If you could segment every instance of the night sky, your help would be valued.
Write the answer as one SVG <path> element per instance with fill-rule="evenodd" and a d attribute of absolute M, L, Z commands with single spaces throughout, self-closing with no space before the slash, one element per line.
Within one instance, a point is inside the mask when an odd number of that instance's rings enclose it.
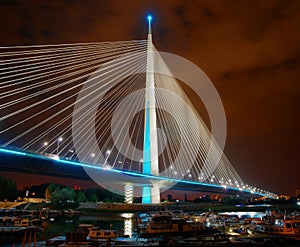
<path fill-rule="evenodd" d="M 1 0 L 0 5 L 0 46 L 89 42 L 114 41 L 138 39 L 146 39 L 147 27 L 146 14 L 153 13 L 153 41 L 158 50 L 173 53 L 192 61 L 206 73 L 218 90 L 225 109 L 227 120 L 227 138 L 225 153 L 242 178 L 249 184 L 277 193 L 295 194 L 295 189 L 300 188 L 299 129 L 300 111 L 300 1 L 250 0 L 176 1 L 114 1 L 28 1 Z M 17 176 L 17 183 L 24 184 L 22 178 Z M 0 171 L 0 176 L 7 174 Z"/>

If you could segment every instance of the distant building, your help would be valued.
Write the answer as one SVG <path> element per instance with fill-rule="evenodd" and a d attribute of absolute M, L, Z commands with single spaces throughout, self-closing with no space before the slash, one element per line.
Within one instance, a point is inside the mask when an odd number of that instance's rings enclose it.
<path fill-rule="evenodd" d="M 213 201 L 221 201 L 221 198 L 219 194 L 215 194 L 217 195 L 211 195 L 212 202 Z"/>
<path fill-rule="evenodd" d="M 287 200 L 288 200 L 292 197 L 290 195 L 286 195 L 282 194 L 278 196 L 278 199 Z"/>
<path fill-rule="evenodd" d="M 259 197 L 255 200 L 258 201 L 265 201 L 269 198 L 266 196 L 262 196 L 260 197 Z"/>

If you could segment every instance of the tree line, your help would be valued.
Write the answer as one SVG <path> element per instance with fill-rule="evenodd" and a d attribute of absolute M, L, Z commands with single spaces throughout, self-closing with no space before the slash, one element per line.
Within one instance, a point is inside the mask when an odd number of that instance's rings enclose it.
<path fill-rule="evenodd" d="M 76 208 L 82 202 L 120 202 L 124 202 L 124 197 L 115 193 L 109 191 L 103 188 L 90 188 L 83 190 L 78 189 L 78 187 L 73 188 L 71 187 L 53 183 L 46 183 L 39 185 L 35 185 L 28 187 L 23 188 L 23 190 L 18 190 L 16 182 L 13 180 L 8 178 L 4 178 L 0 176 L 0 201 L 10 201 L 21 200 L 27 197 L 46 198 L 46 201 L 54 207 L 61 208 Z"/>

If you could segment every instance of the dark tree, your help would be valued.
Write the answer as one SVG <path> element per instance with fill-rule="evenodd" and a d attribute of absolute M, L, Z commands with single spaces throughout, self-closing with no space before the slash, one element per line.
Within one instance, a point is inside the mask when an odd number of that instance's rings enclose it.
<path fill-rule="evenodd" d="M 87 200 L 85 193 L 82 191 L 78 191 L 77 196 L 76 196 L 78 204 L 79 203 L 88 201 Z"/>
<path fill-rule="evenodd" d="M 11 179 L 0 177 L 0 200 L 2 201 L 4 200 L 13 201 L 17 199 L 17 186 L 15 181 Z"/>
<path fill-rule="evenodd" d="M 168 201 L 171 202 L 173 201 L 173 198 L 171 194 L 169 194 L 168 196 L 167 194 Z"/>

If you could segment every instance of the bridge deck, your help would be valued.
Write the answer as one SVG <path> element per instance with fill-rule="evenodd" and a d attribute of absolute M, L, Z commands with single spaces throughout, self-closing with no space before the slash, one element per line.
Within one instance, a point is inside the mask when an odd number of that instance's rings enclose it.
<path fill-rule="evenodd" d="M 85 170 L 90 169 L 96 169 L 94 168 L 86 167 L 87 165 L 67 160 L 57 160 L 53 158 L 37 154 L 2 148 L 0 148 L 0 169 L 3 171 L 34 174 L 84 180 L 92 180 Z M 253 197 L 263 196 L 262 194 L 254 193 L 245 190 L 241 191 L 235 188 L 225 188 L 221 186 L 182 180 L 174 181 L 174 185 L 171 190 L 181 190 L 198 192 L 202 192 L 226 194 L 241 194 Z M 144 176 L 143 174 L 125 171 L 99 169 L 99 166 L 96 171 L 100 173 L 105 173 L 105 177 L 114 181 L 120 181 L 124 183 L 133 178 L 133 181 L 138 181 L 140 185 L 150 183 L 153 181 L 165 180 L 166 178 L 155 177 L 153 176 Z M 124 174 L 124 182 L 119 174 Z"/>

